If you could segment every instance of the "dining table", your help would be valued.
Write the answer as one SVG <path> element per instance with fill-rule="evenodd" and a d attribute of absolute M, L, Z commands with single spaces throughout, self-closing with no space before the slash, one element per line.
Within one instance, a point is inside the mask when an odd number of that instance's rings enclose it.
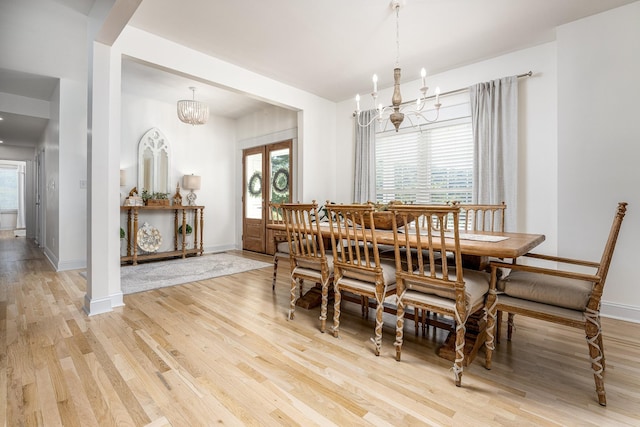
<path fill-rule="evenodd" d="M 461 232 L 459 234 L 459 244 L 465 267 L 483 270 L 489 265 L 490 259 L 514 260 L 530 251 L 545 241 L 545 234 L 511 232 L 485 231 Z M 484 342 L 484 321 L 482 313 L 470 317 L 466 324 L 467 328 L 465 351 L 466 355 L 466 363 L 471 363 L 477 352 Z M 374 232 L 377 244 L 382 245 L 394 246 L 394 235 L 392 230 L 375 228 Z M 438 350 L 438 354 L 442 357 L 452 360 L 455 356 L 453 348 L 454 339 L 453 334 L 449 334 L 443 345 Z M 331 232 L 329 222 L 320 222 L 320 231 L 325 242 L 330 242 Z M 439 319 L 426 319 L 429 324 L 443 328 L 452 329 L 452 322 L 444 322 Z M 281 234 L 287 230 L 284 224 L 268 224 L 267 228 Z M 403 228 L 403 232 L 409 233 L 409 245 L 418 241 L 417 237 L 409 227 Z M 448 245 L 454 246 L 454 238 L 445 238 L 445 252 Z M 442 251 L 441 242 L 433 240 L 434 250 Z M 385 307 L 385 312 L 394 313 L 394 307 Z M 309 291 L 309 299 L 313 298 L 312 293 L 318 293 L 314 288 Z M 307 304 L 308 309 L 313 305 Z M 360 298 L 353 301 L 360 302 Z M 409 314 L 407 318 L 413 318 Z M 327 249 L 331 246 L 327 244 Z M 307 295 L 300 298 L 304 299 Z"/>
<path fill-rule="evenodd" d="M 489 258 L 514 259 L 527 253 L 545 241 L 545 234 L 503 232 L 475 231 L 471 233 L 460 231 L 460 252 L 471 262 L 475 259 L 477 269 L 482 269 L 487 266 Z M 376 228 L 374 232 L 378 245 L 394 246 L 394 236 L 392 230 Z M 320 232 L 327 243 L 331 238 L 329 222 L 320 222 Z M 285 224 L 268 224 L 267 228 L 275 231 L 286 232 Z M 439 241 L 433 241 L 434 250 L 441 250 Z M 409 228 L 410 237 L 409 241 L 415 243 L 418 236 L 412 235 Z M 444 245 L 453 245 L 453 238 L 447 238 Z"/>

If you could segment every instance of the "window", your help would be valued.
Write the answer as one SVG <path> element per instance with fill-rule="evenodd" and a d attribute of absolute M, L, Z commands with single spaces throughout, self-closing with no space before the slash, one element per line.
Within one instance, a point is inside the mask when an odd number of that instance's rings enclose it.
<path fill-rule="evenodd" d="M 18 210 L 18 170 L 14 167 L 0 167 L 0 210 Z"/>
<path fill-rule="evenodd" d="M 473 175 L 473 144 L 471 119 L 469 116 L 451 120 L 437 122 L 421 129 L 414 128 L 403 130 L 380 133 L 376 134 L 376 201 L 383 204 L 396 199 L 406 203 L 427 204 L 438 204 L 456 200 L 462 203 L 472 203 Z"/>

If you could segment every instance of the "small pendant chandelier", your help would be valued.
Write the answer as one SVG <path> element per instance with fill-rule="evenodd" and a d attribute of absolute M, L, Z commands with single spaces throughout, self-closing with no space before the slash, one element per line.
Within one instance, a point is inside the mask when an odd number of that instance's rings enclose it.
<path fill-rule="evenodd" d="M 375 119 L 380 123 L 385 121 L 384 131 L 386 128 L 386 123 L 391 122 L 397 132 L 405 117 L 408 119 L 413 127 L 422 123 L 437 122 L 441 105 L 439 101 L 440 88 L 436 88 L 435 93 L 435 117 L 431 118 L 427 118 L 422 111 L 426 104 L 426 95 L 428 88 L 426 85 L 426 72 L 423 67 L 421 71 L 422 85 L 420 89 L 420 95 L 415 101 L 414 108 L 402 110 L 402 107 L 406 105 L 402 100 L 400 89 L 400 85 L 401 69 L 399 63 L 400 46 L 399 37 L 399 12 L 401 5 L 401 0 L 391 0 L 391 8 L 395 11 L 396 17 L 396 64 L 394 70 L 394 88 L 391 106 L 384 106 L 381 104 L 377 104 L 378 90 L 377 86 L 378 78 L 376 74 L 373 75 L 373 90 L 372 95 L 374 107 L 377 111 L 375 115 L 369 122 L 365 123 L 361 122 L 360 107 L 360 96 L 356 94 L 356 115 L 358 125 L 362 127 L 368 127 Z M 412 119 L 416 119 L 416 124 Z"/>
<path fill-rule="evenodd" d="M 206 123 L 209 117 L 209 109 L 208 105 L 201 102 L 195 101 L 195 87 L 189 87 L 193 94 L 193 100 L 179 100 L 177 103 L 177 113 L 180 120 L 185 123 L 193 125 L 201 125 Z"/>

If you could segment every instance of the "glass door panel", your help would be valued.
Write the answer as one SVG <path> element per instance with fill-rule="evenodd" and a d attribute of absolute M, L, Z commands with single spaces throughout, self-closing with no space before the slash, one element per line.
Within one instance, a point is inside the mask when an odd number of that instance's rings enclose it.
<path fill-rule="evenodd" d="M 283 148 L 281 149 L 273 150 L 269 152 L 269 164 L 270 176 L 269 197 L 269 201 L 273 203 L 283 203 L 291 201 L 290 184 L 290 148 Z"/>
<path fill-rule="evenodd" d="M 263 167 L 263 153 L 257 153 L 255 154 L 247 155 L 245 158 L 245 193 L 244 197 L 245 203 L 245 218 L 254 219 L 260 219 L 263 215 L 262 208 L 263 194 L 262 185 L 263 175 L 262 171 Z"/>
<path fill-rule="evenodd" d="M 243 243 L 243 249 L 258 252 L 265 252 L 265 242 L 266 220 L 264 216 L 265 209 L 264 208 L 265 193 L 263 182 L 265 163 L 264 147 L 258 147 L 254 148 L 243 150 L 243 233 L 242 237 Z"/>

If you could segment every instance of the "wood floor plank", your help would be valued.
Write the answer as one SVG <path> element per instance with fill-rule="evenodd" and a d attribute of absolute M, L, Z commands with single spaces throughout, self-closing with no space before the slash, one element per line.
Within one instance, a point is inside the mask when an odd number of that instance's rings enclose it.
<path fill-rule="evenodd" d="M 0 418 L 8 425 L 58 425 L 205 426 L 214 424 L 275 426 L 346 425 L 627 426 L 640 425 L 640 330 L 636 324 L 603 318 L 603 327 L 607 366 L 605 377 L 608 407 L 598 406 L 584 336 L 579 331 L 517 316 L 513 341 L 503 338 L 493 355 L 493 370 L 484 369 L 482 352 L 464 371 L 462 388 L 455 387 L 449 361 L 437 357 L 436 351 L 447 333 L 431 328 L 425 336 L 416 335 L 408 321 L 401 362 L 395 362 L 395 319 L 390 313 L 384 316 L 382 355 L 376 357 L 369 339 L 373 334 L 373 315 L 363 319 L 359 305 L 344 302 L 339 339 L 319 331 L 319 309 L 297 309 L 295 319 L 287 320 L 290 287 L 287 261 L 281 261 L 275 291 L 271 290 L 272 268 L 268 268 L 124 296 L 125 305 L 103 315 L 87 317 L 83 310 L 86 281 L 79 270 L 55 273 L 33 242 L 0 233 Z M 271 262 L 271 257 L 235 251 L 237 255 Z M 329 325 L 334 307 L 329 307 Z"/>

